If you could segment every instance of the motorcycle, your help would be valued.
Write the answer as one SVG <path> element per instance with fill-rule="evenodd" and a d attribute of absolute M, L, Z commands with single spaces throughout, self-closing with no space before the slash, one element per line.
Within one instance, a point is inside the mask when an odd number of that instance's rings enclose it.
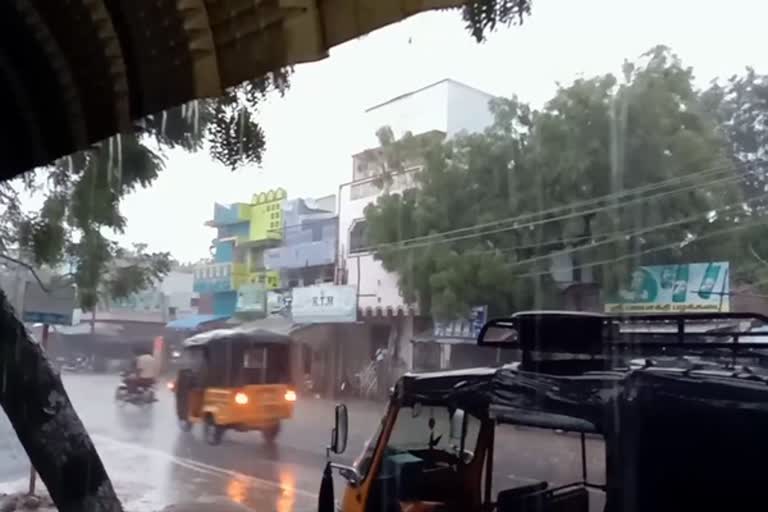
<path fill-rule="evenodd" d="M 140 406 L 149 405 L 157 401 L 154 388 L 154 384 L 130 383 L 129 380 L 133 375 L 124 373 L 123 376 L 123 382 L 117 388 L 115 392 L 115 400 L 120 404 L 128 403 Z"/>
<path fill-rule="evenodd" d="M 74 373 L 88 372 L 94 370 L 91 361 L 86 356 L 75 356 L 77 357 L 65 358 L 57 358 L 57 362 L 61 371 L 65 372 Z"/>

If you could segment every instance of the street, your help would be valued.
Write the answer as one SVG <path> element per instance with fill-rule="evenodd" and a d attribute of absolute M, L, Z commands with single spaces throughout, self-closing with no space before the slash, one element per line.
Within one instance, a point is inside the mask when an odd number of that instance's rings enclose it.
<path fill-rule="evenodd" d="M 177 428 L 172 392 L 158 385 L 158 402 L 149 407 L 119 406 L 112 399 L 119 379 L 116 375 L 63 375 L 65 386 L 81 418 L 91 434 L 116 488 L 128 511 L 157 511 L 172 505 L 207 504 L 219 509 L 225 503 L 245 510 L 295 512 L 314 510 L 333 416 L 333 402 L 311 398 L 299 398 L 294 419 L 285 423 L 276 444 L 270 448 L 257 433 L 227 432 L 221 446 L 211 446 L 203 442 L 199 427 L 186 434 Z M 533 479 L 541 479 L 556 483 L 579 480 L 581 473 L 580 444 L 578 438 L 555 433 L 500 427 L 497 434 L 494 485 L 496 491 Z M 3 414 L 0 424 L 0 458 L 7 462 L 0 470 L 0 493 L 26 489 L 29 471 L 28 462 Z M 349 463 L 355 458 L 381 418 L 384 405 L 358 401 L 348 403 L 350 428 L 348 449 L 340 461 Z M 588 468 L 591 482 L 604 483 L 602 442 L 590 440 L 588 444 Z M 337 476 L 336 485 L 338 499 L 344 482 Z M 595 510 L 602 501 L 595 495 Z"/>

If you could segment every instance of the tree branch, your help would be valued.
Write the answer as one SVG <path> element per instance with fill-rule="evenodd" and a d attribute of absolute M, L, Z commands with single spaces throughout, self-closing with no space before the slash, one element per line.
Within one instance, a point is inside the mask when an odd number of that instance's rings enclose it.
<path fill-rule="evenodd" d="M 16 317 L 4 293 L 0 290 L 0 330 L 4 335 L 0 341 L 0 402 L 32 464 L 40 476 L 58 510 L 62 512 L 121 512 L 122 508 L 103 465 L 91 440 L 69 399 L 60 379 L 48 362 L 39 345 L 31 340 L 23 325 Z"/>

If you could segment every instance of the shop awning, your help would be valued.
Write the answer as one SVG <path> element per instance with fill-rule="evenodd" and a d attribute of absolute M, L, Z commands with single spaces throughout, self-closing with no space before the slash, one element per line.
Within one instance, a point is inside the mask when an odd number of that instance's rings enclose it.
<path fill-rule="evenodd" d="M 289 335 L 298 330 L 304 328 L 307 324 L 295 324 L 290 319 L 280 315 L 272 315 L 266 318 L 241 322 L 234 318 L 231 319 L 226 323 L 236 325 L 242 329 L 260 329 L 284 335 Z"/>
<path fill-rule="evenodd" d="M 477 339 L 473 337 L 466 337 L 440 336 L 436 335 L 430 330 L 413 337 L 411 340 L 412 343 L 430 343 L 449 344 L 453 345 L 460 344 L 477 345 Z"/>
<path fill-rule="evenodd" d="M 175 320 L 171 321 L 166 324 L 166 328 L 177 330 L 194 330 L 206 324 L 216 322 L 224 321 L 228 319 L 229 315 L 191 315 Z"/>

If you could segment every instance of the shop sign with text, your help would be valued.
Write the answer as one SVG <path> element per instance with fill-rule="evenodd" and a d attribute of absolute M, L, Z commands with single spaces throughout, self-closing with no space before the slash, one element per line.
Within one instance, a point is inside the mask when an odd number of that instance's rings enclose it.
<path fill-rule="evenodd" d="M 291 310 L 293 322 L 297 324 L 318 323 L 351 323 L 357 321 L 357 292 L 355 286 L 347 286 L 327 284 L 321 284 L 312 286 L 295 288 L 292 291 Z"/>

